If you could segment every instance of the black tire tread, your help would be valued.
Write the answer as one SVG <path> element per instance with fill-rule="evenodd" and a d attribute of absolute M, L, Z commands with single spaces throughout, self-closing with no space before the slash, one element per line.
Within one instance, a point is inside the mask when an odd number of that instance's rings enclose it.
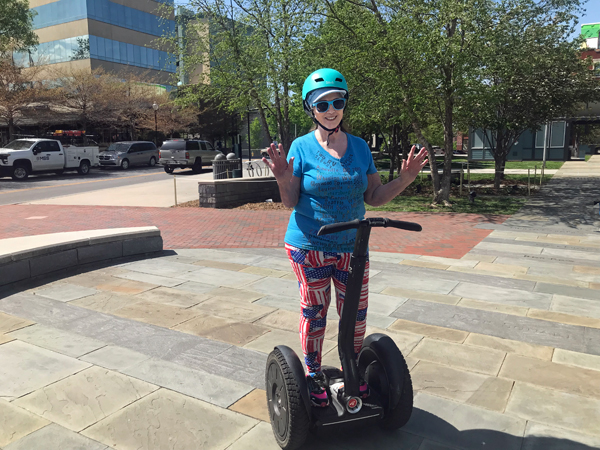
<path fill-rule="evenodd" d="M 402 391 L 402 395 L 398 404 L 393 410 L 387 412 L 383 419 L 379 423 L 382 428 L 386 430 L 395 430 L 404 426 L 409 420 L 411 416 L 413 408 L 413 391 L 410 373 L 404 358 L 402 358 L 400 362 L 403 366 L 404 374 L 404 381 Z"/>
<path fill-rule="evenodd" d="M 300 447 L 305 442 L 309 432 L 310 425 L 310 421 L 301 396 L 296 384 L 294 375 L 283 355 L 278 349 L 274 349 L 267 361 L 267 367 L 269 367 L 271 359 L 275 360 L 282 372 L 286 387 L 286 392 L 288 403 L 289 418 L 288 419 L 288 437 L 285 442 L 280 442 L 274 429 L 275 437 L 278 443 L 283 450 L 294 450 Z M 268 377 L 268 370 L 265 376 Z"/>

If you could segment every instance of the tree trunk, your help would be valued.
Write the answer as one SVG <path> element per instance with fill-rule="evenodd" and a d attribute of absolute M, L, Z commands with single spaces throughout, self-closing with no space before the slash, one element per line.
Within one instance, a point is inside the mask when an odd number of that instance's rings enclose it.
<path fill-rule="evenodd" d="M 442 202 L 448 206 L 450 205 L 450 198 L 451 180 L 452 176 L 451 172 L 453 152 L 453 102 L 451 94 L 447 94 L 445 103 L 444 120 L 444 148 L 445 152 L 443 173 L 440 190 L 436 194 L 436 202 Z"/>
<path fill-rule="evenodd" d="M 501 182 L 504 177 L 505 157 L 499 155 L 497 156 L 495 151 L 494 157 L 495 155 L 495 169 L 494 186 L 494 190 L 497 194 L 499 191 Z"/>
<path fill-rule="evenodd" d="M 8 121 L 8 142 L 14 140 L 15 128 L 14 123 L 14 119 L 11 117 Z"/>
<path fill-rule="evenodd" d="M 398 143 L 399 133 L 399 129 L 398 125 L 393 125 L 391 131 L 391 138 L 390 161 L 390 176 L 389 181 L 392 181 L 394 176 L 394 171 L 397 167 L 398 174 L 400 171 L 401 166 L 397 164 L 398 159 L 399 155 L 399 147 Z"/>
<path fill-rule="evenodd" d="M 429 141 L 424 137 L 419 121 L 415 118 L 413 118 L 412 125 L 414 131 L 420 144 L 424 146 L 427 150 L 431 174 L 433 189 L 434 192 L 433 203 L 437 203 L 437 193 L 440 189 L 440 181 L 435 154 Z"/>

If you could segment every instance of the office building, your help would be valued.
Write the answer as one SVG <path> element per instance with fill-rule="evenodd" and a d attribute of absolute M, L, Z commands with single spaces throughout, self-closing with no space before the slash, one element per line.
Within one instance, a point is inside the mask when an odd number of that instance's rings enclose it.
<path fill-rule="evenodd" d="M 174 55 L 167 52 L 167 48 L 159 42 L 159 38 L 176 31 L 174 16 L 165 20 L 165 6 L 174 6 L 173 0 L 30 0 L 30 6 L 37 14 L 34 19 L 34 28 L 39 38 L 40 45 L 29 55 L 22 55 L 22 64 L 50 65 L 57 67 L 69 65 L 75 68 L 103 69 L 108 72 L 118 73 L 127 70 L 144 75 L 145 81 L 168 85 L 173 84 L 173 76 L 176 72 L 176 63 Z"/>

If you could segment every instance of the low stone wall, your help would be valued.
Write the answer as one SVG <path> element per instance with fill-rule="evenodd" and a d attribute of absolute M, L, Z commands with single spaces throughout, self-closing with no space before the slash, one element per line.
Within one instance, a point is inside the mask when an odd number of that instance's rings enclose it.
<path fill-rule="evenodd" d="M 21 281 L 47 275 L 65 269 L 92 263 L 163 251 L 163 242 L 158 227 L 140 227 L 138 228 L 127 228 L 59 233 L 0 240 L 0 287 Z"/>
<path fill-rule="evenodd" d="M 242 205 L 240 204 L 261 202 L 270 199 L 277 202 L 281 201 L 278 185 L 274 177 L 267 177 L 263 178 L 242 178 L 222 180 L 204 181 L 199 182 L 198 190 L 199 192 L 199 207 L 226 208 Z"/>

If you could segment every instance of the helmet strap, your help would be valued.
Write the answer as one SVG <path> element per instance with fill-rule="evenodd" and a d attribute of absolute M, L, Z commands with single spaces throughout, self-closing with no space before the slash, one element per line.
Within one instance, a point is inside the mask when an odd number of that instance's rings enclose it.
<path fill-rule="evenodd" d="M 322 125 L 316 118 L 313 113 L 313 122 L 330 133 L 328 134 L 327 139 L 327 145 L 329 145 L 329 139 L 332 134 L 336 133 L 340 130 L 343 119 L 341 120 L 339 125 L 335 128 L 328 128 Z"/>

